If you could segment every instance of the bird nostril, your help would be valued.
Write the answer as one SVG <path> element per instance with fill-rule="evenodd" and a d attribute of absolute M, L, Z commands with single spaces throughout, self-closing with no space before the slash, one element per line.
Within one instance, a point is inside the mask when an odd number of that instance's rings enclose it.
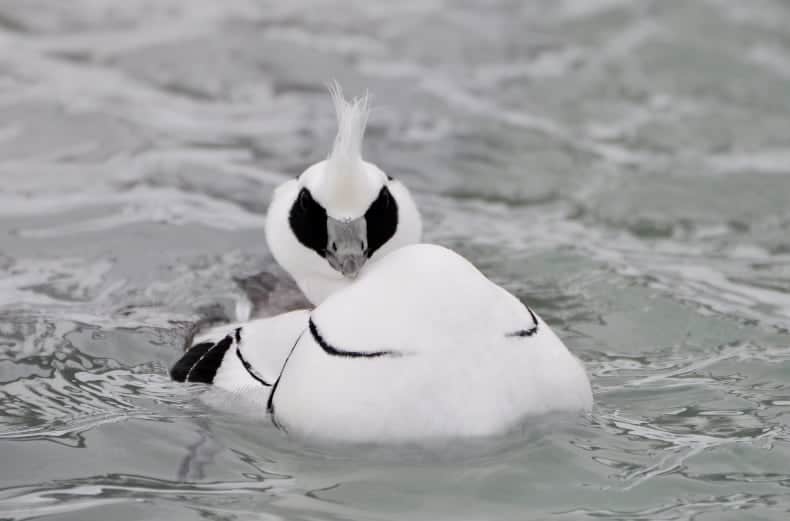
<path fill-rule="evenodd" d="M 338 248 L 336 242 L 333 241 L 331 245 L 332 250 L 336 252 Z"/>

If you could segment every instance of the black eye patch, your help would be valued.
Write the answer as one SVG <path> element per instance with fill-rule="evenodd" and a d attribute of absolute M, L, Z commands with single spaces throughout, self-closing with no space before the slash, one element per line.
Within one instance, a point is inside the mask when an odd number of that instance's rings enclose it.
<path fill-rule="evenodd" d="M 379 193 L 377 198 L 366 211 L 365 216 L 367 228 L 368 242 L 367 257 L 373 256 L 374 252 L 394 236 L 398 223 L 398 206 L 393 196 L 385 185 Z"/>
<path fill-rule="evenodd" d="M 290 227 L 301 244 L 317 252 L 320 256 L 324 257 L 328 241 L 327 224 L 327 214 L 325 210 L 319 203 L 315 201 L 307 188 L 302 188 L 290 211 L 289 218 Z"/>

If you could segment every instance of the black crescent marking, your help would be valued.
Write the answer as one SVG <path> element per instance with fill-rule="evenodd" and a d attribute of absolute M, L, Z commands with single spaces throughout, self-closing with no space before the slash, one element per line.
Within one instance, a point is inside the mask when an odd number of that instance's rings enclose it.
<path fill-rule="evenodd" d="M 233 338 L 229 334 L 221 340 L 215 343 L 208 342 L 195 345 L 183 354 L 170 371 L 170 375 L 173 380 L 181 382 L 189 382 L 212 383 L 227 351 L 233 342 Z"/>
<path fill-rule="evenodd" d="M 273 386 L 260 376 L 257 373 L 252 367 L 250 363 L 245 359 L 241 353 L 240 349 L 237 345 L 236 354 L 245 369 L 251 377 L 263 385 L 263 386 L 270 387 Z"/>
<path fill-rule="evenodd" d="M 395 235 L 398 224 L 398 205 L 388 188 L 385 185 L 380 191 L 378 196 L 369 207 L 364 216 L 366 221 L 368 240 L 367 256 L 371 257 L 375 252 Z"/>
<path fill-rule="evenodd" d="M 275 413 L 274 398 L 277 389 L 286 367 L 296 347 L 304 334 L 304 329 L 298 336 L 287 357 L 276 380 L 273 385 L 267 402 L 267 412 L 270 416 L 271 420 L 275 427 L 287 434 L 287 430 L 277 421 Z"/>
<path fill-rule="evenodd" d="M 243 356 L 240 349 L 241 337 L 241 329 L 240 327 L 235 330 L 235 336 L 237 344 L 235 350 L 237 357 L 240 361 L 245 369 L 251 377 L 263 385 L 267 387 L 271 387 L 271 384 L 264 379 L 254 370 L 252 366 Z"/>
<path fill-rule="evenodd" d="M 336 348 L 327 342 L 320 334 L 317 327 L 311 318 L 309 321 L 309 330 L 314 339 L 326 353 L 332 356 L 337 356 L 349 358 L 375 358 L 384 356 L 397 357 L 402 355 L 400 353 L 392 351 L 375 351 L 371 352 L 361 351 L 348 351 Z"/>
<path fill-rule="evenodd" d="M 289 217 L 289 224 L 294 234 L 300 243 L 306 247 L 313 250 L 321 257 L 325 257 L 328 239 L 327 222 L 327 212 L 312 196 L 309 190 L 302 188 L 290 210 Z"/>
<path fill-rule="evenodd" d="M 538 329 L 538 322 L 537 318 L 531 308 L 526 307 L 532 319 L 534 324 L 531 328 L 527 329 L 523 329 L 508 333 L 506 333 L 505 337 L 528 337 L 532 336 L 537 333 Z"/>

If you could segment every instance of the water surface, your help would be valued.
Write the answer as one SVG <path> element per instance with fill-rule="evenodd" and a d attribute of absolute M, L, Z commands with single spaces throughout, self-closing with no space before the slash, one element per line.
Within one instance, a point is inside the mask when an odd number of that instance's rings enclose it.
<path fill-rule="evenodd" d="M 0 0 L 0 519 L 505 520 L 785 520 L 790 510 L 790 143 L 790 7 L 784 2 L 571 0 L 466 2 L 408 0 L 364 3 L 147 0 Z M 189 325 L 210 313 L 232 316 L 245 305 L 236 279 L 275 269 L 263 239 L 264 213 L 274 186 L 326 155 L 336 122 L 323 84 L 334 77 L 353 95 L 370 89 L 376 108 L 369 129 L 365 155 L 412 188 L 425 215 L 426 239 L 454 248 L 541 313 L 589 368 L 597 402 L 593 415 L 550 427 L 532 426 L 504 440 L 427 449 L 326 449 L 290 441 L 265 422 L 219 411 L 197 399 L 200 388 L 170 384 L 165 371 L 177 356 Z M 292 305 L 299 296 L 284 282 L 268 303 L 273 314 Z"/>

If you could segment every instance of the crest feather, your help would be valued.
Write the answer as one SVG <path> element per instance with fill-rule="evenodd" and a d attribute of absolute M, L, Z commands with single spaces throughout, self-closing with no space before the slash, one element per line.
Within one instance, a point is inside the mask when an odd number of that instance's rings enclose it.
<path fill-rule="evenodd" d="M 341 172 L 351 170 L 362 162 L 361 149 L 366 126 L 370 112 L 369 105 L 369 99 L 367 93 L 362 97 L 354 98 L 349 102 L 344 98 L 341 86 L 336 81 L 329 85 L 329 90 L 335 106 L 338 124 L 338 130 L 332 150 L 327 161 L 328 168 L 335 172 Z"/>

